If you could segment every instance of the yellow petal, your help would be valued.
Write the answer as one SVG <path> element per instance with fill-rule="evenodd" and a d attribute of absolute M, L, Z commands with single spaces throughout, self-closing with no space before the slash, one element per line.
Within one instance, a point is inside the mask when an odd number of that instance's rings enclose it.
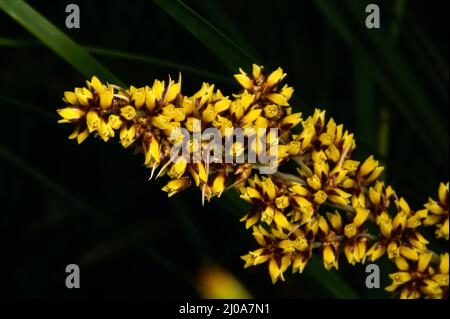
<path fill-rule="evenodd" d="M 278 69 L 274 71 L 268 76 L 267 81 L 267 85 L 270 87 L 275 85 L 284 77 L 283 70 L 280 68 L 278 68 Z"/>
<path fill-rule="evenodd" d="M 75 121 L 81 118 L 85 113 L 84 111 L 78 108 L 74 108 L 68 107 L 66 108 L 58 109 L 57 112 L 60 116 L 66 120 L 71 121 Z"/>
<path fill-rule="evenodd" d="M 235 74 L 234 76 L 235 78 L 240 84 L 244 89 L 249 89 L 253 87 L 253 80 L 246 75 L 247 74 Z"/>

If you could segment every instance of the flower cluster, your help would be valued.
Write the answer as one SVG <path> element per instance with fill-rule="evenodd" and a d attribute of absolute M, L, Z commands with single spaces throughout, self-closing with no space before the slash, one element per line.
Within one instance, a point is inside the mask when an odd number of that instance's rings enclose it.
<path fill-rule="evenodd" d="M 247 267 L 266 263 L 273 283 L 285 279 L 284 273 L 290 268 L 294 272 L 302 272 L 315 250 L 320 251 L 325 269 L 339 268 L 341 253 L 350 264 L 372 262 L 385 255 L 396 264 L 400 271 L 390 276 L 395 282 L 385 290 L 399 291 L 402 298 L 415 298 L 419 297 L 442 298 L 448 295 L 448 254 L 438 256 L 428 249 L 428 240 L 419 232 L 423 226 L 436 226 L 435 237 L 449 240 L 448 184 L 440 184 L 437 201 L 430 199 L 423 209 L 412 210 L 404 198 L 398 196 L 393 188 L 378 180 L 384 168 L 371 156 L 361 162 L 351 158 L 356 147 L 355 136 L 331 118 L 327 119 L 325 111 L 317 109 L 311 116 L 302 119 L 302 113 L 294 113 L 289 103 L 294 88 L 280 84 L 286 75 L 281 68 L 267 74 L 261 66 L 253 65 L 252 73 L 248 74 L 242 70 L 234 76 L 241 86 L 240 92 L 226 96 L 212 84 L 203 83 L 199 91 L 190 96 L 183 94 L 181 76 L 176 82 L 169 78 L 168 82 L 155 80 L 152 86 L 122 88 L 115 85 L 101 83 L 95 76 L 85 86 L 64 93 L 65 107 L 58 110 L 62 123 L 74 123 L 75 129 L 68 138 L 83 142 L 91 133 L 106 141 L 118 135 L 121 144 L 143 154 L 145 166 L 149 168 L 151 177 L 167 175 L 170 179 L 162 189 L 171 196 L 193 185 L 201 189 L 203 199 L 218 197 L 228 188 L 235 188 L 242 198 L 252 206 L 241 220 L 247 229 L 251 229 L 259 247 L 242 257 Z M 231 156 L 243 155 L 247 160 L 250 149 L 270 153 L 276 148 L 278 170 L 270 175 L 256 174 L 255 169 L 267 164 L 259 162 L 228 163 L 221 158 L 195 157 L 198 152 L 210 154 L 208 139 L 191 140 L 188 154 L 174 158 L 170 154 L 183 136 L 173 133 L 185 128 L 192 135 L 203 132 L 209 128 L 216 128 L 222 133 L 223 145 L 231 129 L 253 130 L 275 128 L 280 133 L 275 137 L 265 131 L 256 137 L 256 143 L 248 145 L 232 141 Z M 289 162 L 296 165 L 283 165 Z"/>

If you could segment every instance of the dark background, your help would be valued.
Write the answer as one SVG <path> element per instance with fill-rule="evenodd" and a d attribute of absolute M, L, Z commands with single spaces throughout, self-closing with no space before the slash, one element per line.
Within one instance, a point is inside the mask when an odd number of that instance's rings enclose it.
<path fill-rule="evenodd" d="M 202 269 L 214 270 L 216 265 L 239 280 L 254 297 L 340 297 L 339 293 L 331 291 L 323 279 L 328 280 L 320 264 L 314 264 L 304 275 L 287 275 L 287 282 L 272 285 L 265 265 L 245 270 L 239 256 L 257 247 L 251 235 L 238 220 L 246 213 L 236 197 L 214 200 L 202 208 L 200 192 L 190 190 L 169 200 L 161 190 L 164 180 L 148 181 L 149 171 L 142 166 L 142 158 L 122 149 L 117 142 L 105 143 L 91 137 L 81 145 L 66 139 L 71 129 L 57 124 L 56 109 L 62 107 L 62 92 L 84 84 L 85 77 L 38 41 L 20 25 L 0 10 L 0 39 L 16 39 L 15 44 L 0 40 L 0 295 L 7 297 L 192 297 L 205 296 L 196 288 L 205 274 Z M 381 5 L 381 30 L 368 30 L 363 23 L 367 13 L 357 8 L 363 1 L 332 1 L 334 9 L 329 12 L 315 1 L 225 1 L 185 0 L 186 4 L 235 42 L 250 56 L 243 68 L 250 71 L 252 59 L 269 69 L 280 66 L 288 73 L 287 82 L 295 88 L 294 107 L 309 115 L 314 107 L 320 107 L 355 134 L 359 147 L 354 156 L 357 160 L 374 153 L 386 166 L 385 179 L 417 209 L 431 196 L 435 197 L 439 182 L 448 180 L 448 1 L 370 1 Z M 33 7 L 79 44 L 140 55 L 163 61 L 137 61 L 98 54 L 93 55 L 126 83 L 141 86 L 183 71 L 183 89 L 186 94 L 194 93 L 204 81 L 212 82 L 229 94 L 239 87 L 230 80 L 238 65 L 232 70 L 233 60 L 226 64 L 227 55 L 218 56 L 152 1 L 80 1 L 74 1 L 81 9 L 81 29 L 65 29 L 66 1 L 28 1 Z M 370 291 L 364 287 L 365 272 L 362 266 L 348 267 L 342 258 L 339 276 L 362 298 L 388 296 L 382 290 Z M 81 266 L 81 290 L 67 290 L 64 284 L 66 264 L 75 263 Z M 185 69 L 192 67 L 212 73 L 212 78 Z M 382 284 L 386 286 L 388 267 L 382 269 Z M 445 128 L 445 135 L 432 134 L 437 126 Z M 332 18 L 337 14 L 343 17 L 342 22 Z M 164 64 L 165 60 L 175 62 L 177 66 Z"/>

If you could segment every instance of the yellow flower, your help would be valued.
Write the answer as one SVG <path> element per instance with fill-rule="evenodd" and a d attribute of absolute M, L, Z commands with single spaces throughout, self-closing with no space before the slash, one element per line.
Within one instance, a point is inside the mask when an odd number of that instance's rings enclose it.
<path fill-rule="evenodd" d="M 114 96 L 113 88 L 106 88 L 100 95 L 100 107 L 103 109 L 107 109 L 111 107 L 113 102 Z"/>
<path fill-rule="evenodd" d="M 121 114 L 126 120 L 130 120 L 134 119 L 136 115 L 136 111 L 135 110 L 132 106 L 128 105 L 129 106 L 122 107 L 120 110 Z"/>
<path fill-rule="evenodd" d="M 120 133 L 120 140 L 123 147 L 126 148 L 130 146 L 136 139 L 136 126 L 134 125 L 130 126 L 132 127 L 128 127 L 125 125 L 121 128 Z"/>

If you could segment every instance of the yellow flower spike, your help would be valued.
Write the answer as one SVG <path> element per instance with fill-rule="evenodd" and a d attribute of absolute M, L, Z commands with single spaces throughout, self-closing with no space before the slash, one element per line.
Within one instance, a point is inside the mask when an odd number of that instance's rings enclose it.
<path fill-rule="evenodd" d="M 292 129 L 294 127 L 302 121 L 301 115 L 303 114 L 301 113 L 294 113 L 283 118 L 280 123 L 280 127 L 283 129 L 288 130 Z"/>
<path fill-rule="evenodd" d="M 120 133 L 120 137 L 121 143 L 124 148 L 126 148 L 132 144 L 135 140 L 136 129 L 135 125 L 133 125 L 129 128 L 125 125 L 121 128 Z"/>
<path fill-rule="evenodd" d="M 386 290 L 395 291 L 403 298 L 444 298 L 448 293 L 448 252 L 435 261 L 427 247 L 429 243 L 420 232 L 420 226 L 434 226 L 436 237 L 449 239 L 448 184 L 439 184 L 437 199 L 429 199 L 424 208 L 411 210 L 407 202 L 379 180 L 384 168 L 371 156 L 361 163 L 350 158 L 356 146 L 354 135 L 332 119 L 327 119 L 325 111 L 318 109 L 304 121 L 299 113 L 294 113 L 288 102 L 293 93 L 293 88 L 286 85 L 278 86 L 285 75 L 280 68 L 266 75 L 261 66 L 253 65 L 251 75 L 241 70 L 236 78 L 243 88 L 240 92 L 226 96 L 212 84 L 203 83 L 199 91 L 191 96 L 181 96 L 181 80 L 174 82 L 170 78 L 167 87 L 162 81 L 154 80 L 153 85 L 140 88 L 132 86 L 127 90 L 108 84 L 104 85 L 94 76 L 85 87 L 64 92 L 65 107 L 58 110 L 61 123 L 73 123 L 76 127 L 68 138 L 83 142 L 92 131 L 106 142 L 119 132 L 120 142 L 125 148 L 136 142 L 133 151 L 144 154 L 146 166 L 154 172 L 163 160 L 165 164 L 158 176 L 165 175 L 172 178 L 163 189 L 171 196 L 194 183 L 201 189 L 204 198 L 220 197 L 227 187 L 228 175 L 230 187 L 240 190 L 242 198 L 254 206 L 242 219 L 246 228 L 253 227 L 253 235 L 259 247 L 242 257 L 247 267 L 268 262 L 272 283 L 284 279 L 284 271 L 291 265 L 293 272 L 301 272 L 309 261 L 314 249 L 321 247 L 325 269 L 338 268 L 339 253 L 344 252 L 347 261 L 353 265 L 360 262 L 374 261 L 386 254 L 394 261 L 398 269 L 396 274 L 392 274 L 393 282 Z M 282 135 L 268 134 L 264 145 L 259 136 L 249 146 L 235 143 L 232 150 L 234 154 L 275 150 L 277 143 L 278 165 L 290 163 L 297 166 L 298 177 L 283 173 L 276 177 L 256 175 L 250 178 L 251 171 L 264 165 L 245 163 L 240 165 L 187 163 L 187 157 L 171 163 L 168 156 L 179 137 L 171 137 L 171 132 L 185 126 L 191 133 L 214 127 L 228 137 L 236 126 L 243 129 L 278 128 Z M 324 217 L 320 211 L 322 205 L 342 207 L 339 211 Z M 206 145 L 193 142 L 187 145 L 190 153 Z M 367 234 L 373 227 L 366 227 L 366 223 L 378 228 L 378 232 Z M 349 213 L 345 219 L 345 210 L 354 210 L 355 214 Z M 294 133 L 291 128 L 301 123 Z"/>
<path fill-rule="evenodd" d="M 170 197 L 176 194 L 177 193 L 182 191 L 187 188 L 191 185 L 191 181 L 189 177 L 183 177 L 181 178 L 172 180 L 167 183 L 162 189 L 164 191 L 168 193 L 168 197 Z"/>
<path fill-rule="evenodd" d="M 86 119 L 86 123 L 90 133 L 91 133 L 97 130 L 100 120 L 99 116 L 96 111 L 89 111 L 87 114 Z"/>
<path fill-rule="evenodd" d="M 130 105 L 123 107 L 120 110 L 121 114 L 124 118 L 128 120 L 132 120 L 135 118 L 136 114 L 136 110 Z"/>
<path fill-rule="evenodd" d="M 63 119 L 69 121 L 69 122 L 73 122 L 78 120 L 82 117 L 84 116 L 85 112 L 82 110 L 78 108 L 77 108 L 65 107 L 67 108 L 58 109 L 57 112 Z"/>
<path fill-rule="evenodd" d="M 64 94 L 64 101 L 73 106 L 76 106 L 78 103 L 77 97 L 75 93 L 70 91 L 65 91 Z"/>
<path fill-rule="evenodd" d="M 271 87 L 277 85 L 285 76 L 282 69 L 280 68 L 278 68 L 278 69 L 272 72 L 267 78 L 266 82 L 269 87 Z"/>
<path fill-rule="evenodd" d="M 113 115 L 113 114 L 108 117 L 108 123 L 111 127 L 112 129 L 116 130 L 120 129 L 123 123 L 123 122 L 118 115 Z"/>
<path fill-rule="evenodd" d="M 90 83 L 97 93 L 97 94 L 101 95 L 105 89 L 105 88 L 99 79 L 95 76 L 93 76 Z"/>
<path fill-rule="evenodd" d="M 250 89 L 252 88 L 254 84 L 252 79 L 249 77 L 247 75 L 242 69 L 239 69 L 241 73 L 239 74 L 235 74 L 234 76 L 235 78 L 244 89 Z"/>
<path fill-rule="evenodd" d="M 112 105 L 113 100 L 114 96 L 113 89 L 111 88 L 109 88 L 104 90 L 102 91 L 104 92 L 100 93 L 100 105 L 102 109 L 107 109 L 111 107 Z"/>

